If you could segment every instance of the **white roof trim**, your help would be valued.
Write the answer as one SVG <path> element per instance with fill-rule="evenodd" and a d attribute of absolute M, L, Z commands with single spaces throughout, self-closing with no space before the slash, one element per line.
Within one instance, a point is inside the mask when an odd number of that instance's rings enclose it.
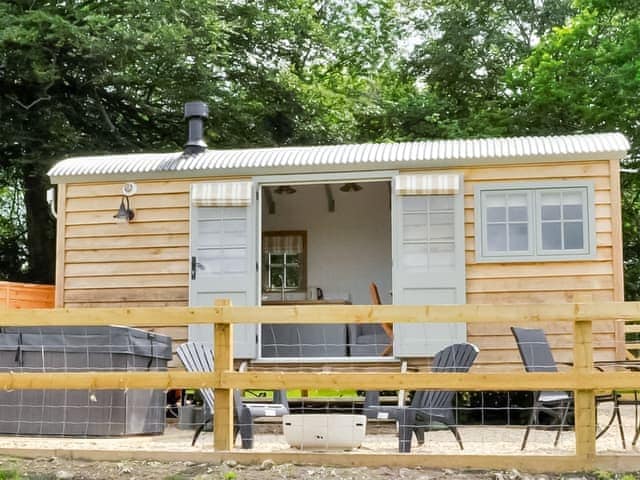
<path fill-rule="evenodd" d="M 113 155 L 71 158 L 58 162 L 48 173 L 53 183 L 62 183 L 66 181 L 98 181 L 124 179 L 203 177 L 221 176 L 376 170 L 394 168 L 431 168 L 489 164 L 503 164 L 601 159 L 623 159 L 630 147 L 628 140 L 620 133 L 538 137 L 519 137 L 469 140 L 448 140 L 377 144 L 293 147 L 231 150 L 207 150 L 199 154 L 187 155 L 183 153 Z"/>

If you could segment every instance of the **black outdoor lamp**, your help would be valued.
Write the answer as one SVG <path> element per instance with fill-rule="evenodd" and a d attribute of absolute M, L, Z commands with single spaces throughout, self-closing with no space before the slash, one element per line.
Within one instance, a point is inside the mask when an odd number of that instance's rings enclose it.
<path fill-rule="evenodd" d="M 137 189 L 135 184 L 131 183 L 128 183 L 123 186 L 122 193 L 123 193 L 118 211 L 113 218 L 115 218 L 117 223 L 128 223 L 133 219 L 135 215 L 133 211 L 130 206 L 129 196 L 134 194 Z"/>

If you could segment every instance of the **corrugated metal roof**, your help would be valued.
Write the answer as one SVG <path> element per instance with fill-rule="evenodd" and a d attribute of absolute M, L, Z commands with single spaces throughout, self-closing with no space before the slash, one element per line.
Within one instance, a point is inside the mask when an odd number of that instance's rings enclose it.
<path fill-rule="evenodd" d="M 87 180 L 91 177 L 107 177 L 145 178 L 253 174 L 290 173 L 375 170 L 408 167 L 439 167 L 473 165 L 477 164 L 564 161 L 591 159 L 622 159 L 630 146 L 625 136 L 619 133 L 594 134 L 539 137 L 518 137 L 468 140 L 447 140 L 376 144 L 266 148 L 226 150 L 208 150 L 191 156 L 182 152 L 157 154 L 136 154 L 75 157 L 59 161 L 48 173 L 54 183 L 59 183 L 64 180 Z"/>

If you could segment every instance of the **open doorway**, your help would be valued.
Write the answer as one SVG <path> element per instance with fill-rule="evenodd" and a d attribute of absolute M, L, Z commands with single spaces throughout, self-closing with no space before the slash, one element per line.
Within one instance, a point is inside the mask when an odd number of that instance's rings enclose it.
<path fill-rule="evenodd" d="M 262 186 L 261 223 L 261 269 L 260 288 L 262 305 L 297 304 L 372 304 L 369 283 L 376 282 L 382 303 L 391 304 L 392 277 L 391 194 L 390 181 L 351 181 L 338 183 L 274 185 Z M 262 325 L 260 354 L 261 358 L 276 358 L 379 357 L 391 341 L 379 325 L 364 326 L 287 324 L 289 325 Z"/>

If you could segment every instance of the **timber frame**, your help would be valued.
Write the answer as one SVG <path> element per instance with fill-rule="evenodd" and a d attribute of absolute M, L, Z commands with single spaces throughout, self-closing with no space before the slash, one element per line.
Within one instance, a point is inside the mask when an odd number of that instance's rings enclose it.
<path fill-rule="evenodd" d="M 269 458 L 279 462 L 377 466 L 381 465 L 462 468 L 518 468 L 531 472 L 605 469 L 623 471 L 637 469 L 638 455 L 597 455 L 595 443 L 595 391 L 606 389 L 637 389 L 640 384 L 640 372 L 600 372 L 593 368 L 593 322 L 606 319 L 640 320 L 640 302 L 505 305 L 346 306 L 233 307 L 226 301 L 220 301 L 213 307 L 187 308 L 103 308 L 6 311 L 0 319 L 0 326 L 107 325 L 115 320 L 121 325 L 179 325 L 187 319 L 190 323 L 214 325 L 215 373 L 166 372 L 0 373 L 0 389 L 73 389 L 196 388 L 203 386 L 214 388 L 216 395 L 213 452 L 198 452 L 64 451 L 56 450 L 54 454 L 74 458 L 111 459 L 135 458 L 158 459 L 187 459 L 202 461 L 233 459 L 245 463 L 253 463 Z M 574 455 L 546 455 L 542 456 L 387 454 L 235 452 L 232 448 L 232 392 L 234 388 L 248 389 L 315 388 L 404 389 L 442 389 L 466 391 L 505 390 L 573 390 L 575 394 L 575 424 L 576 446 Z M 232 325 L 246 323 L 336 323 L 353 322 L 392 323 L 400 320 L 409 323 L 439 321 L 533 325 L 548 322 L 567 322 L 573 325 L 573 369 L 560 373 L 417 373 L 361 372 L 337 373 L 233 372 L 233 350 Z M 28 457 L 52 453 L 44 450 L 5 449 L 0 453 Z"/>

